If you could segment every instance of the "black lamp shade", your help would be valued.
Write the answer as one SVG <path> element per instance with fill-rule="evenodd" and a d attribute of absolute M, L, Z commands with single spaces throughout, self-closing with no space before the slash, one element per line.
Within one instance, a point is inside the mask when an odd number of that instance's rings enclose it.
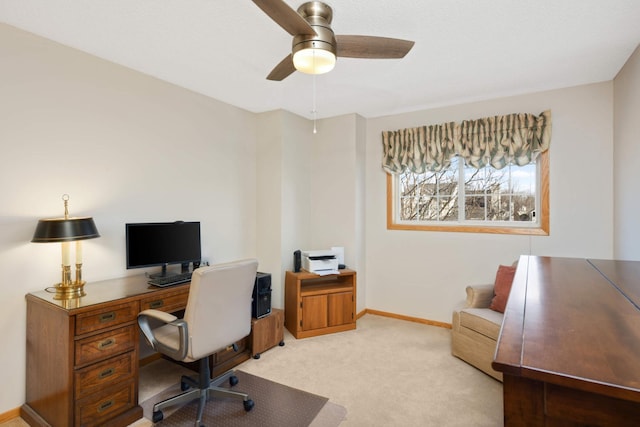
<path fill-rule="evenodd" d="M 79 218 L 67 218 L 43 219 L 39 220 L 31 242 L 62 242 L 82 240 L 100 237 L 92 217 L 81 217 Z"/>

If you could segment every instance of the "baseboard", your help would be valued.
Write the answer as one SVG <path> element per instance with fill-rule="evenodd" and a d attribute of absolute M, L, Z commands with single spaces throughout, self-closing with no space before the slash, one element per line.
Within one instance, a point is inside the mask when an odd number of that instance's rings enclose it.
<path fill-rule="evenodd" d="M 20 415 L 20 407 L 13 409 L 3 413 L 0 413 L 0 424 L 14 419 L 19 417 Z"/>
<path fill-rule="evenodd" d="M 365 309 L 358 314 L 356 318 L 359 318 L 366 314 L 371 314 L 413 322 L 418 323 L 450 329 L 452 328 L 451 323 L 442 322 L 419 318 L 397 314 L 393 313 L 370 309 Z"/>

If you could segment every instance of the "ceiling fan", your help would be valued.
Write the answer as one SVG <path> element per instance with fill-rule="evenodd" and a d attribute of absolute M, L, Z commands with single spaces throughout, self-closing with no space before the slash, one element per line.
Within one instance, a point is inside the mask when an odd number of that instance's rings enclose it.
<path fill-rule="evenodd" d="M 377 59 L 390 58 L 402 58 L 409 52 L 414 45 L 413 41 L 392 38 L 356 35 L 334 35 L 331 25 L 333 14 L 331 7 L 321 1 L 312 1 L 302 4 L 296 11 L 290 7 L 282 0 L 253 0 L 253 2 L 286 31 L 293 36 L 292 53 L 283 59 L 271 72 L 267 77 L 268 80 L 281 81 L 297 70 L 303 72 L 311 74 L 321 74 L 332 70 L 338 57 Z"/>

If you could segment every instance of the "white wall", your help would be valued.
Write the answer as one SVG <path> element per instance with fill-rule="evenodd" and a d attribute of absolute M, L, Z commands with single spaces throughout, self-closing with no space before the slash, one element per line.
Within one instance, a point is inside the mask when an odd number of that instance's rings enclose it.
<path fill-rule="evenodd" d="M 259 258 L 263 265 L 266 259 L 270 268 L 266 268 L 272 275 L 272 306 L 284 308 L 284 271 L 293 269 L 293 250 L 327 249 L 333 246 L 343 246 L 345 250 L 345 263 L 351 268 L 358 270 L 358 282 L 362 287 L 364 296 L 364 164 L 365 156 L 364 119 L 356 115 L 347 115 L 318 121 L 316 135 L 311 122 L 288 112 L 276 111 L 258 115 L 258 208 L 257 213 Z M 358 310 L 364 310 L 364 297 L 358 296 Z"/>
<path fill-rule="evenodd" d="M 363 118 L 355 114 L 351 114 L 318 121 L 318 133 L 314 135 L 312 149 L 311 214 L 311 239 L 312 247 L 305 249 L 327 249 L 333 246 L 344 246 L 345 265 L 357 271 L 357 312 L 365 309 L 365 282 L 364 248 L 365 244 L 364 233 L 365 216 L 363 207 L 365 194 L 364 178 L 365 146 Z"/>
<path fill-rule="evenodd" d="M 612 82 L 591 85 L 422 111 L 367 120 L 367 232 L 366 237 L 367 259 L 366 308 L 450 323 L 452 307 L 465 297 L 465 286 L 475 283 L 493 283 L 498 264 L 511 264 L 521 254 L 579 257 L 613 258 L 613 93 Z M 401 231 L 386 230 L 386 176 L 381 167 L 382 150 L 381 131 L 520 112 L 537 113 L 551 109 L 553 123 L 550 159 L 550 237 L 536 237 L 489 234 Z"/>
<path fill-rule="evenodd" d="M 38 218 L 63 216 L 62 193 L 70 194 L 70 215 L 92 215 L 102 238 L 85 241 L 83 277 L 88 281 L 87 292 L 91 292 L 91 281 L 142 272 L 125 270 L 124 223 L 132 221 L 169 221 L 178 219 L 202 221 L 202 254 L 212 262 L 256 255 L 256 120 L 255 115 L 1 24 L 0 25 L 0 253 L 1 283 L 3 300 L 0 321 L 3 342 L 0 354 L 0 377 L 4 379 L 0 392 L 0 414 L 20 406 L 25 397 L 25 294 L 53 285 L 60 277 L 60 245 L 30 243 Z"/>
<path fill-rule="evenodd" d="M 355 115 L 348 115 L 319 121 L 318 132 L 313 139 L 311 168 L 313 179 L 309 189 L 311 196 L 311 222 L 313 226 L 311 232 L 311 243 L 313 247 L 304 249 L 327 249 L 333 246 L 345 246 L 345 262 L 351 266 L 355 263 L 353 242 L 355 241 L 355 234 L 353 213 L 355 209 L 355 176 L 354 172 L 355 158 Z"/>
<path fill-rule="evenodd" d="M 310 246 L 310 226 L 311 194 L 309 190 L 311 181 L 310 165 L 312 136 L 309 126 L 309 121 L 285 111 L 275 111 L 258 115 L 258 135 L 257 139 L 258 153 L 257 190 L 258 257 L 260 261 L 260 270 L 271 273 L 272 283 L 272 307 L 277 308 L 284 308 L 284 271 L 293 269 L 293 251 Z"/>
<path fill-rule="evenodd" d="M 615 153 L 614 160 L 615 216 L 615 259 L 640 260 L 640 220 L 640 192 L 638 188 L 638 161 L 640 154 L 640 45 L 616 77 L 614 81 L 614 125 Z"/>
<path fill-rule="evenodd" d="M 278 307 L 284 308 L 284 275 L 286 270 L 293 270 L 293 251 L 308 248 L 311 244 L 311 226 L 312 194 L 309 190 L 313 179 L 311 170 L 313 137 L 309 121 L 291 113 L 283 112 L 283 147 L 281 167 L 283 171 L 283 180 L 281 184 L 282 202 L 282 214 L 281 221 L 282 233 L 281 262 L 280 267 L 282 294 Z"/>

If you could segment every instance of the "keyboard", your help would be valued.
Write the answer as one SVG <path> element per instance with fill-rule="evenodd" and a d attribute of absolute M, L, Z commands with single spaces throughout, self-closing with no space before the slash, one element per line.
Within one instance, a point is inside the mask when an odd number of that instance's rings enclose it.
<path fill-rule="evenodd" d="M 172 286 L 175 285 L 191 281 L 192 272 L 187 272 L 185 273 L 181 273 L 162 277 L 158 277 L 154 278 L 148 280 L 148 284 L 155 286 L 162 287 Z"/>

